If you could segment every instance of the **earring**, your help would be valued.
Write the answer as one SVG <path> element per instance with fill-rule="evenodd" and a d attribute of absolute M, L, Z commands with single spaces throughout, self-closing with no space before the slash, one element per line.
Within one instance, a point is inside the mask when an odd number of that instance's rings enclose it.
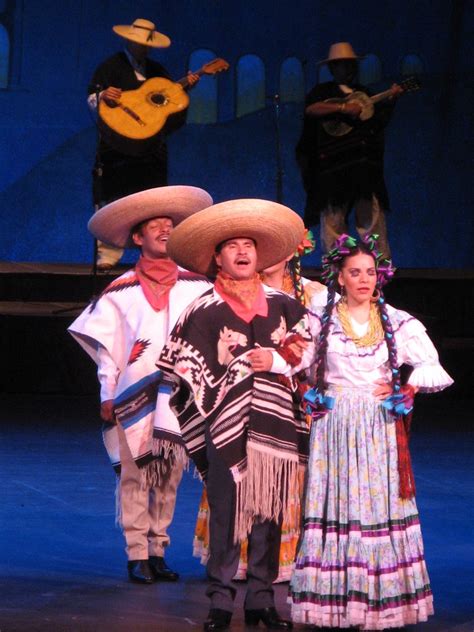
<path fill-rule="evenodd" d="M 341 302 L 346 303 L 347 301 L 347 296 L 346 292 L 345 287 L 344 285 L 340 285 L 340 290 Z"/>
<path fill-rule="evenodd" d="M 373 303 L 377 303 L 381 295 L 381 293 L 379 289 L 377 287 L 374 291 L 374 294 L 371 296 L 370 301 Z"/>

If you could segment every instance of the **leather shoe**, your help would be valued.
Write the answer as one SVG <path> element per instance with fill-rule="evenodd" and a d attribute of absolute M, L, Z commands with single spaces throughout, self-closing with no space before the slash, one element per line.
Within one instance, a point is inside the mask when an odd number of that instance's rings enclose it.
<path fill-rule="evenodd" d="M 291 630 L 293 626 L 291 622 L 281 618 L 274 607 L 270 607 L 266 608 L 245 610 L 245 624 L 249 626 L 258 626 L 260 620 L 269 630 Z"/>
<path fill-rule="evenodd" d="M 179 578 L 179 574 L 170 569 L 167 565 L 163 557 L 154 556 L 150 556 L 148 561 L 153 576 L 156 581 L 177 581 Z"/>
<path fill-rule="evenodd" d="M 232 617 L 232 612 L 225 610 L 217 608 L 211 608 L 209 611 L 208 616 L 203 625 L 204 630 L 209 632 L 216 631 L 221 631 L 226 630 L 229 628 Z"/>
<path fill-rule="evenodd" d="M 151 569 L 149 565 L 148 560 L 130 560 L 127 565 L 128 573 L 130 581 L 137 583 L 148 584 L 154 583 L 154 578 Z"/>

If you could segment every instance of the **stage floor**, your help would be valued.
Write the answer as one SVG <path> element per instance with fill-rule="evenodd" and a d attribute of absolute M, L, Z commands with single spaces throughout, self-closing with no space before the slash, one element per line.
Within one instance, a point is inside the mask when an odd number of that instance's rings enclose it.
<path fill-rule="evenodd" d="M 3 491 L 0 507 L 1 584 L 0 632 L 27 631 L 70 632 L 136 632 L 200 630 L 208 609 L 205 588 L 205 572 L 199 561 L 191 557 L 191 544 L 201 485 L 191 474 L 185 475 L 180 490 L 167 561 L 182 575 L 178 584 L 135 585 L 127 582 L 125 557 L 121 533 L 114 526 L 114 476 L 101 443 L 95 397 L 6 395 L 0 397 L 1 453 L 0 484 Z M 435 603 L 435 616 L 415 629 L 433 632 L 472 632 L 474 628 L 474 554 L 473 535 L 474 513 L 474 434 L 472 427 L 471 401 L 454 401 L 440 395 L 420 396 L 417 406 L 412 443 L 418 500 Z M 242 605 L 245 585 L 240 583 L 232 630 L 244 630 Z M 286 600 L 287 584 L 276 586 L 277 605 L 282 614 L 288 614 Z"/>

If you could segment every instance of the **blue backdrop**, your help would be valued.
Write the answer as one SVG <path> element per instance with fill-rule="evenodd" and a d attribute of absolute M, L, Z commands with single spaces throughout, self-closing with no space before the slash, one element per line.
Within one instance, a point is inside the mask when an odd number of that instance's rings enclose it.
<path fill-rule="evenodd" d="M 229 60 L 232 69 L 217 78 L 217 89 L 207 91 L 217 102 L 215 121 L 202 124 L 191 122 L 170 138 L 170 183 L 192 184 L 206 188 L 217 202 L 234 197 L 276 198 L 276 157 L 275 110 L 270 97 L 281 90 L 280 73 L 284 61 L 293 56 L 300 62 L 304 78 L 303 93 L 318 79 L 316 62 L 326 56 L 329 43 L 350 40 L 357 51 L 376 54 L 381 64 L 380 86 L 386 87 L 399 76 L 403 57 L 414 54 L 422 66 L 422 90 L 399 101 L 387 135 L 386 176 L 393 207 L 388 220 L 389 235 L 396 265 L 407 267 L 466 267 L 472 265 L 471 143 L 472 139 L 472 55 L 468 51 L 468 35 L 473 29 L 472 3 L 452 0 L 387 1 L 381 5 L 373 0 L 326 2 L 315 0 L 298 2 L 195 0 L 159 1 L 92 0 L 52 2 L 6 0 L 0 3 L 0 82 L 3 61 L 5 86 L 0 91 L 0 231 L 0 259 L 14 261 L 91 262 L 92 240 L 85 228 L 92 209 L 89 178 L 95 150 L 95 127 L 85 102 L 87 84 L 96 65 L 121 47 L 121 40 L 111 32 L 112 25 L 130 23 L 137 17 L 147 17 L 172 38 L 172 46 L 156 55 L 177 79 L 185 74 L 189 59 L 200 59 L 200 48 Z M 302 213 L 304 197 L 294 158 L 294 147 L 301 128 L 302 102 L 282 103 L 279 120 L 283 168 L 283 202 Z M 242 83 L 243 56 L 256 55 L 261 69 L 254 77 L 256 110 L 237 118 L 236 112 L 249 107 L 242 90 L 252 88 L 252 80 Z M 206 89 L 197 95 L 205 108 Z M 317 264 L 318 252 L 306 263 Z M 198 109 L 190 119 L 199 120 Z"/>

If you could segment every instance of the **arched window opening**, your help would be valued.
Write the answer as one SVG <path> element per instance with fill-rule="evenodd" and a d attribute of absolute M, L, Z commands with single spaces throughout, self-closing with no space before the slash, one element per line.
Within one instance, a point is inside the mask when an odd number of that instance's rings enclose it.
<path fill-rule="evenodd" d="M 190 102 L 187 119 L 188 123 L 204 124 L 215 123 L 218 117 L 218 89 L 216 77 L 209 75 L 203 74 L 198 84 L 194 87 L 190 96 Z M 216 56 L 213 52 L 207 49 L 198 49 L 191 54 L 189 60 L 189 70 L 196 71 L 209 62 L 213 60 Z"/>
<path fill-rule="evenodd" d="M 7 31 L 4 26 L 0 24 L 0 88 L 4 88 L 8 87 L 9 81 L 9 73 L 10 51 L 10 45 L 9 36 Z"/>
<path fill-rule="evenodd" d="M 237 93 L 236 116 L 241 117 L 247 114 L 263 109 L 265 106 L 265 70 L 263 62 L 258 56 L 249 54 L 240 58 L 237 65 Z"/>
<path fill-rule="evenodd" d="M 330 74 L 329 68 L 327 64 L 317 65 L 317 69 L 318 83 L 322 83 L 326 82 L 333 81 L 333 78 L 331 72 Z"/>
<path fill-rule="evenodd" d="M 280 71 L 280 98 L 282 103 L 300 103 L 304 101 L 305 92 L 303 68 L 300 60 L 295 57 L 288 58 L 282 63 Z"/>
<path fill-rule="evenodd" d="M 375 84 L 381 81 L 382 77 L 382 67 L 380 59 L 374 54 L 369 54 L 359 61 L 359 82 L 364 85 L 368 85 Z"/>
<path fill-rule="evenodd" d="M 402 76 L 421 75 L 424 71 L 424 65 L 421 59 L 418 55 L 414 54 L 409 54 L 402 57 L 400 68 Z"/>

